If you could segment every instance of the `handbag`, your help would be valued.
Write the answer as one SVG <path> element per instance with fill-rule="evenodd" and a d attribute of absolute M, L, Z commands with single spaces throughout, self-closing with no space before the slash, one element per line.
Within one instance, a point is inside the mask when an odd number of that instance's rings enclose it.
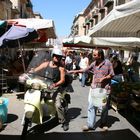
<path fill-rule="evenodd" d="M 89 103 L 91 103 L 96 107 L 102 107 L 106 105 L 107 103 L 107 98 L 109 93 L 108 90 L 107 90 L 104 88 L 90 88 L 88 99 Z"/>

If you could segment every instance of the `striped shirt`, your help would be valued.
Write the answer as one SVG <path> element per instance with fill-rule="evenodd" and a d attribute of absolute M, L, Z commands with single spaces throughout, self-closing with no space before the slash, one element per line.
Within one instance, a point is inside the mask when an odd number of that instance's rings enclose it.
<path fill-rule="evenodd" d="M 114 76 L 114 73 L 112 63 L 107 59 L 106 59 L 102 62 L 97 67 L 96 62 L 95 60 L 94 62 L 90 64 L 91 65 L 84 70 L 87 71 L 91 71 L 93 74 L 93 80 L 91 84 L 91 87 L 94 88 L 98 87 L 98 84 L 100 84 L 100 87 L 108 89 L 110 89 L 110 87 L 111 79 L 106 79 L 104 80 L 100 83 L 95 82 L 98 81 L 96 80 L 102 78 L 108 75 Z"/>

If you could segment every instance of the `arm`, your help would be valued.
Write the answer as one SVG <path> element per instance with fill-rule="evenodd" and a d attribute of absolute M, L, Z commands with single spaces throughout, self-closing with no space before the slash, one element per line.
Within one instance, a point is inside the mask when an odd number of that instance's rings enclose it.
<path fill-rule="evenodd" d="M 84 71 L 84 69 L 79 69 L 81 70 L 71 70 L 66 72 L 70 74 L 75 73 L 73 74 L 79 73 L 83 73 Z"/>
<path fill-rule="evenodd" d="M 74 73 L 81 73 L 91 71 L 89 70 L 93 69 L 94 65 L 94 62 L 93 62 L 85 69 L 75 70 L 67 71 L 69 74 Z"/>
<path fill-rule="evenodd" d="M 65 81 L 65 68 L 61 67 L 59 68 L 60 72 L 60 79 L 56 84 L 55 82 L 55 86 L 58 86 L 64 83 Z"/>
<path fill-rule="evenodd" d="M 48 61 L 46 62 L 44 62 L 37 67 L 30 70 L 29 72 L 34 73 L 39 71 L 47 67 L 49 63 Z"/>
<path fill-rule="evenodd" d="M 112 78 L 114 76 L 114 72 L 112 63 L 109 63 L 108 66 L 108 74 L 104 75 L 102 78 L 96 80 L 99 82 L 103 82 L 104 80 L 108 80 Z"/>

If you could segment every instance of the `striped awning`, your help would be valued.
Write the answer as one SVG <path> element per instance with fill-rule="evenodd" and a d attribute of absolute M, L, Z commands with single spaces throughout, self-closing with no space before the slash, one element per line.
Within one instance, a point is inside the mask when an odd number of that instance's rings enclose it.
<path fill-rule="evenodd" d="M 140 0 L 133 0 L 129 2 L 119 6 L 116 6 L 107 16 L 91 29 L 89 31 L 88 36 L 95 37 L 140 37 Z"/>

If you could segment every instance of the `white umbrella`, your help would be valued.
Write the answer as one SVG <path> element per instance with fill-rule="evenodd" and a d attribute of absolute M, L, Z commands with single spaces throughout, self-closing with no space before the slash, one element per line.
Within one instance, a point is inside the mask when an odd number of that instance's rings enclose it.
<path fill-rule="evenodd" d="M 55 39 L 56 37 L 55 28 L 53 20 L 49 19 L 42 19 L 32 18 L 28 18 L 26 19 L 11 19 L 7 20 L 8 22 L 8 24 L 13 24 L 19 26 L 24 26 L 28 28 L 32 28 L 36 30 L 41 34 L 45 33 L 48 40 L 48 38 L 53 38 Z"/>

